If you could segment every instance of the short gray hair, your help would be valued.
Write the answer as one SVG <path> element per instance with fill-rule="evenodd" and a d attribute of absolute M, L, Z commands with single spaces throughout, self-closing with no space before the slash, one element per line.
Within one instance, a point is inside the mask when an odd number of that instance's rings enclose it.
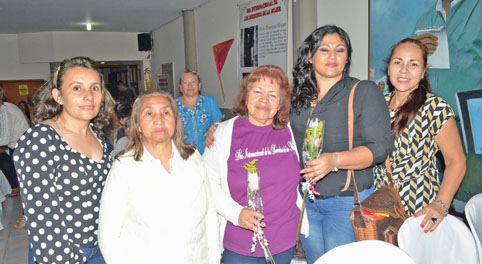
<path fill-rule="evenodd" d="M 185 70 L 181 76 L 179 80 L 179 84 L 182 84 L 182 77 L 184 74 L 189 73 L 197 77 L 199 83 L 201 83 L 201 80 L 199 74 L 198 75 L 197 71 L 189 70 Z"/>

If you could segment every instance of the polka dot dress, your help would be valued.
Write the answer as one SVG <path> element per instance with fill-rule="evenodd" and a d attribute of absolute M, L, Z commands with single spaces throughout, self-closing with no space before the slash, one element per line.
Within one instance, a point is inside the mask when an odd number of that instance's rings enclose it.
<path fill-rule="evenodd" d="M 99 203 L 105 180 L 113 162 L 107 152 L 106 144 L 102 143 L 104 153 L 100 162 L 94 161 L 72 149 L 54 129 L 48 125 L 39 124 L 29 130 L 19 139 L 13 156 L 15 165 L 19 178 L 22 200 L 25 212 L 33 255 L 37 263 L 86 263 L 86 257 L 80 249 L 97 246 L 97 238 Z"/>

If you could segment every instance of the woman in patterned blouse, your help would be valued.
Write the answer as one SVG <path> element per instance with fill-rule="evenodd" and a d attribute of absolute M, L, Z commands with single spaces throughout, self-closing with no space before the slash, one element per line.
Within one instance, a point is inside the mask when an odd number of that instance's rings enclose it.
<path fill-rule="evenodd" d="M 432 94 L 426 71 L 427 67 L 427 51 L 425 46 L 417 40 L 407 38 L 393 46 L 388 62 L 389 84 L 393 92 L 386 97 L 392 120 L 392 133 L 395 147 L 390 157 L 390 161 L 393 174 L 393 182 L 398 189 L 407 214 L 415 216 L 425 215 L 421 225 L 425 233 L 435 230 L 447 213 L 453 198 L 464 176 L 466 167 L 465 158 L 453 112 L 449 104 L 440 97 Z M 439 181 L 435 155 L 440 148 L 446 164 L 442 185 Z M 388 183 L 388 179 L 377 168 L 375 178 L 376 188 Z"/>
<path fill-rule="evenodd" d="M 105 87 L 102 76 L 91 59 L 83 57 L 77 57 L 63 61 L 48 83 L 39 90 L 41 100 L 37 106 L 33 121 L 36 125 L 28 130 L 19 140 L 14 155 L 14 162 L 19 177 L 22 200 L 30 238 L 29 263 L 104 263 L 97 241 L 99 202 L 106 178 L 111 166 L 111 159 L 103 139 L 103 130 L 108 123 L 113 110 L 113 101 Z"/>
<path fill-rule="evenodd" d="M 180 89 L 183 95 L 175 99 L 182 124 L 186 142 L 194 144 L 201 155 L 204 153 L 204 144 L 208 130 L 213 133 L 216 127 L 215 123 L 220 122 L 223 116 L 213 97 L 200 94 L 201 85 L 201 81 L 197 72 L 187 70 L 182 75 L 180 79 Z"/>

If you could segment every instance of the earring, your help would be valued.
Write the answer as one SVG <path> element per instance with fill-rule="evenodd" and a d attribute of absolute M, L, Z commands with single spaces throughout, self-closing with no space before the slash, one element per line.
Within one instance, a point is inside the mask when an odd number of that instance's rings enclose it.
<path fill-rule="evenodd" d="M 63 105 L 63 102 L 59 102 L 59 105 Z"/>

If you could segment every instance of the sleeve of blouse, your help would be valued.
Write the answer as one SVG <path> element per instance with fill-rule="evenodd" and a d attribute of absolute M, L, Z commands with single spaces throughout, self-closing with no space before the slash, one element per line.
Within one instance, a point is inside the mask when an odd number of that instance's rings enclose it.
<path fill-rule="evenodd" d="M 7 115 L 6 106 L 2 106 L 1 108 L 0 106 L 0 146 L 3 146 L 8 145 L 9 141 L 8 133 L 9 129 L 8 123 L 8 119 Z"/>
<path fill-rule="evenodd" d="M 59 157 L 55 155 L 55 147 L 52 143 L 53 140 L 52 135 L 47 133 L 47 127 L 42 126 L 30 129 L 20 137 L 17 147 L 14 153 L 14 161 L 19 180 L 21 191 L 21 197 L 24 209 L 33 255 L 36 263 L 86 263 L 86 257 L 78 246 L 71 242 L 69 231 L 64 222 L 62 210 L 59 205 L 60 202 L 57 194 L 56 175 L 58 172 L 55 164 Z"/>
<path fill-rule="evenodd" d="M 387 105 L 383 95 L 374 82 L 368 81 L 362 81 L 357 89 L 355 93 L 355 100 L 354 104 L 355 109 L 359 109 L 360 127 L 355 127 L 355 131 L 360 128 L 363 142 L 362 145 L 368 148 L 372 152 L 373 158 L 372 165 L 380 163 L 386 159 L 393 144 L 393 140 L 391 136 L 391 131 L 389 114 Z"/>
<path fill-rule="evenodd" d="M 435 96 L 433 100 L 431 100 L 429 106 L 428 104 L 429 109 L 432 113 L 431 112 L 432 119 L 430 124 L 431 130 L 433 135 L 437 135 L 442 127 L 445 123 L 447 121 L 451 118 L 450 117 L 454 116 L 454 113 L 451 107 L 443 98 L 436 96 Z"/>
<path fill-rule="evenodd" d="M 214 123 L 221 119 L 223 116 L 214 98 L 210 96 L 208 97 L 210 102 L 209 104 L 210 106 L 210 112 L 212 116 L 210 117 L 212 118 L 211 122 Z"/>
<path fill-rule="evenodd" d="M 226 140 L 228 140 L 224 136 L 226 128 L 225 123 L 222 123 L 217 129 L 214 134 L 216 141 L 214 145 L 210 148 L 206 149 L 202 157 L 206 168 L 213 197 L 217 212 L 229 221 L 236 226 L 238 226 L 239 215 L 243 207 L 233 199 L 229 193 L 229 189 L 226 193 L 222 186 L 222 182 L 227 175 L 227 171 L 223 172 L 222 166 L 226 166 L 227 161 L 222 158 L 226 150 L 222 148 L 228 148 Z"/>
<path fill-rule="evenodd" d="M 123 177 L 130 175 L 129 170 L 122 166 L 122 159 L 119 161 L 115 161 L 110 171 L 105 184 L 100 202 L 99 221 L 99 234 L 98 236 L 99 246 L 106 263 L 123 263 L 124 261 L 122 252 L 126 252 L 123 250 L 128 250 L 119 238 L 121 236 L 124 220 L 128 210 L 128 194 L 129 190 L 128 186 L 131 181 Z"/>
<path fill-rule="evenodd" d="M 206 219 L 206 231 L 208 239 L 209 263 L 219 263 L 221 257 L 220 253 L 219 236 L 219 224 L 216 210 L 212 195 L 211 189 L 210 185 L 209 180 L 206 174 L 206 169 L 203 163 L 201 161 L 199 168 L 202 176 L 204 180 L 203 183 L 205 187 L 206 192 L 207 204 L 208 209 Z"/>

